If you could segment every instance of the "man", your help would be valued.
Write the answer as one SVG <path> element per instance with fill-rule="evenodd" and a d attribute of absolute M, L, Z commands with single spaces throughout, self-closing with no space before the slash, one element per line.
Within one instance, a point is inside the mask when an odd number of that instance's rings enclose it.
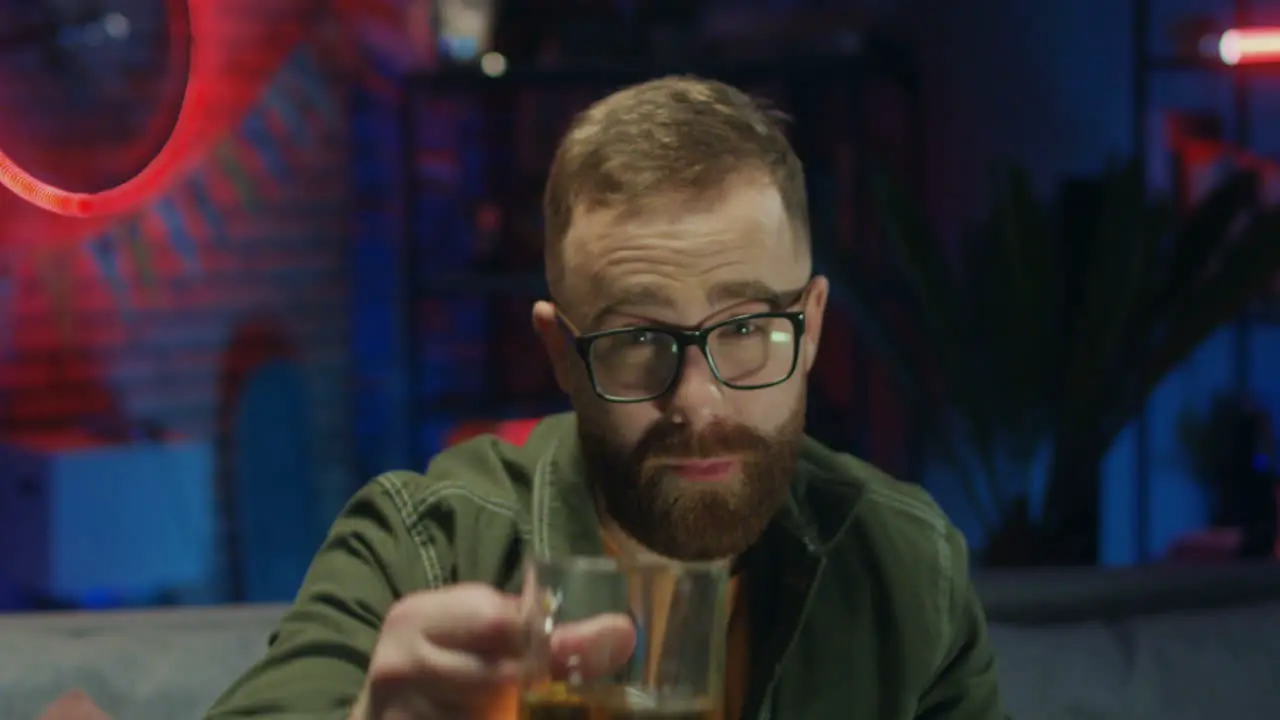
<path fill-rule="evenodd" d="M 731 86 L 674 76 L 627 88 L 585 110 L 565 136 L 552 165 L 545 198 L 547 273 L 552 299 L 534 304 L 531 317 L 576 414 L 544 419 L 521 448 L 483 437 L 438 455 L 424 475 L 400 471 L 379 477 L 355 497 L 334 526 L 263 660 L 228 691 L 209 718 L 484 718 L 509 712 L 520 647 L 516 603 L 522 555 L 654 552 L 677 559 L 734 558 L 739 590 L 732 615 L 726 674 L 725 716 L 756 719 L 991 720 L 1003 717 L 982 609 L 969 583 L 964 541 L 926 494 L 803 436 L 806 379 L 819 349 L 828 282 L 812 275 L 805 187 L 800 163 L 771 115 Z M 601 672 L 631 651 L 630 627 L 602 623 L 553 636 L 553 652 L 582 672 Z"/>

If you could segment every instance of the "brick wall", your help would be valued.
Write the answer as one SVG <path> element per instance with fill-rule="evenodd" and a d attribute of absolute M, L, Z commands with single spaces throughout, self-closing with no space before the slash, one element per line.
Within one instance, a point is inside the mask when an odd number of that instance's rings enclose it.
<path fill-rule="evenodd" d="M 281 354 L 292 354 L 306 377 L 312 410 L 310 424 L 319 512 L 331 518 L 352 487 L 347 403 L 349 158 L 343 90 L 320 70 L 305 48 L 278 73 L 246 123 L 257 122 L 271 140 L 266 146 L 243 124 L 232 131 L 219 156 L 236 158 L 230 164 L 208 157 L 158 199 L 180 210 L 178 234 L 157 205 L 146 206 L 136 217 L 118 219 L 103 233 L 40 244 L 0 234 L 0 253 L 10 272 L 0 291 L 0 431 L 12 433 L 74 426 L 113 407 L 129 419 L 155 422 L 182 433 L 217 440 L 228 405 L 227 390 L 250 364 Z M 184 254 L 181 239 L 193 240 L 198 249 L 198 264 Z M 264 149 L 282 161 L 273 174 L 263 161 Z M 206 211 L 200 193 L 207 194 L 213 212 Z"/>

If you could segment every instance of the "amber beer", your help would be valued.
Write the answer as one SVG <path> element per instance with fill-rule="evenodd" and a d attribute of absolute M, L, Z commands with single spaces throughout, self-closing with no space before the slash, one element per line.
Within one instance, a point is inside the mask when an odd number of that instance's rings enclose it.
<path fill-rule="evenodd" d="M 522 596 L 522 624 L 529 640 L 517 696 L 520 720 L 719 720 L 723 712 L 723 660 L 730 609 L 730 564 L 727 560 L 687 563 L 642 554 L 622 560 L 606 556 L 533 557 L 526 559 Z M 551 640 L 554 630 L 594 619 L 619 638 L 632 629 L 636 645 L 643 643 L 644 653 L 606 677 L 580 675 L 552 662 Z"/>
<path fill-rule="evenodd" d="M 707 700 L 692 699 L 645 701 L 637 698 L 626 688 L 599 688 L 586 692 L 575 692 L 558 685 L 526 693 L 521 700 L 519 720 L 718 720 L 719 714 L 714 704 Z"/>

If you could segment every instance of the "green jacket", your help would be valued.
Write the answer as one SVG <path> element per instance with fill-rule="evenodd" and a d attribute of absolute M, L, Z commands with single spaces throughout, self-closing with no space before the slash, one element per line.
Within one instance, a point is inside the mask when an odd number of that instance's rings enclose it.
<path fill-rule="evenodd" d="M 894 480 L 861 461 L 805 440 L 790 504 L 776 518 L 746 560 L 754 647 L 744 717 L 759 720 L 999 720 L 1004 718 L 983 611 L 968 579 L 966 543 L 923 490 Z M 344 719 L 360 689 L 382 618 L 397 597 L 455 582 L 477 581 L 516 591 L 525 549 L 551 553 L 604 554 L 594 506 L 584 481 L 572 414 L 542 420 L 523 446 L 516 447 L 486 436 L 439 454 L 425 473 L 393 472 L 378 477 L 355 496 L 341 514 L 313 562 L 295 602 L 270 640 L 266 655 L 218 700 L 206 718 Z"/>

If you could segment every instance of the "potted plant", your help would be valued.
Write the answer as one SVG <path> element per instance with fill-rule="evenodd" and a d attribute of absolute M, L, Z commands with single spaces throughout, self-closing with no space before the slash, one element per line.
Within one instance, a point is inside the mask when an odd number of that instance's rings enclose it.
<path fill-rule="evenodd" d="M 1178 418 L 1179 440 L 1195 479 L 1204 487 L 1210 499 L 1212 528 L 1203 528 L 1182 539 L 1176 547 L 1194 548 L 1198 539 L 1231 537 L 1231 542 L 1217 544 L 1230 548 L 1231 556 L 1247 559 L 1276 557 L 1276 548 L 1280 541 L 1277 528 L 1277 516 L 1280 511 L 1280 496 L 1275 423 L 1261 403 L 1243 393 L 1219 394 L 1203 413 L 1187 407 Z"/>
<path fill-rule="evenodd" d="M 875 181 L 884 245 L 893 252 L 893 270 L 907 290 L 908 323 L 894 322 L 868 299 L 866 270 L 843 248 L 818 242 L 815 250 L 833 285 L 833 299 L 853 311 L 866 341 L 898 370 L 899 390 L 923 426 L 931 455 L 962 483 L 975 504 L 986 509 L 987 559 L 993 563 L 1083 564 L 1096 561 L 1100 461 L 1118 434 L 1138 413 L 1157 384 L 1217 328 L 1236 319 L 1280 271 L 1280 210 L 1260 207 L 1258 178 L 1246 172 L 1230 177 L 1193 210 L 1180 216 L 1167 201 L 1151 198 L 1140 168 L 1134 164 L 1110 169 L 1092 181 L 1072 183 L 1048 200 L 1038 197 L 1025 170 L 1007 168 L 994 172 L 990 209 L 955 249 L 941 240 L 903 186 L 881 172 Z M 1030 501 L 1030 479 L 1038 462 L 1047 474 L 1042 512 Z"/>

